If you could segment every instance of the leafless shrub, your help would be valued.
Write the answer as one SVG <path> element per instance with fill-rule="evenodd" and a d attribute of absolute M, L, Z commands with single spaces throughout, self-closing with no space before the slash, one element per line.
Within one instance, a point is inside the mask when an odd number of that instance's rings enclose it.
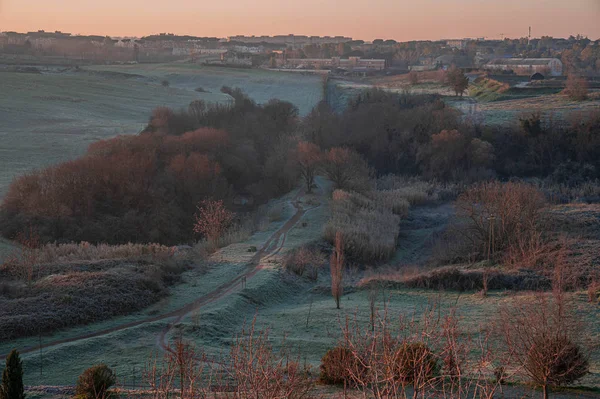
<path fill-rule="evenodd" d="M 227 360 L 224 362 L 226 375 L 232 385 L 225 396 L 237 399 L 264 398 L 269 399 L 283 398 L 298 399 L 311 397 L 313 383 L 309 375 L 309 370 L 302 366 L 298 359 L 294 358 L 284 349 L 278 353 L 273 350 L 269 340 L 269 330 L 256 331 L 256 318 L 248 330 L 244 329 L 241 335 L 235 339 Z"/>
<path fill-rule="evenodd" d="M 340 189 L 359 192 L 365 192 L 371 190 L 374 185 L 370 178 L 374 173 L 362 156 L 355 151 L 348 148 L 335 147 L 328 151 L 324 156 L 323 169 L 328 178 L 333 182 L 336 189 Z"/>
<path fill-rule="evenodd" d="M 273 350 L 269 337 L 269 331 L 256 329 L 256 317 L 248 328 L 244 327 L 240 335 L 234 338 L 230 351 L 219 358 L 209 358 L 203 353 L 198 353 L 194 345 L 177 338 L 173 346 L 168 346 L 162 359 L 154 358 L 149 361 L 144 372 L 144 380 L 150 387 L 150 391 L 152 399 L 166 399 L 178 395 L 183 399 L 209 398 L 246 399 L 264 398 L 269 399 L 288 398 L 292 399 L 311 398 L 314 385 L 309 369 L 301 365 L 298 359 L 292 357 L 285 346 L 279 351 Z"/>
<path fill-rule="evenodd" d="M 584 376 L 588 373 L 589 365 L 587 353 L 583 348 L 585 328 L 575 319 L 575 315 L 563 296 L 556 293 L 551 299 L 539 294 L 530 301 L 523 300 L 508 307 L 501 309 L 498 327 L 503 340 L 509 361 L 518 368 L 518 372 L 522 375 L 529 378 L 534 384 L 543 388 L 543 399 L 549 398 L 550 388 L 571 384 Z"/>
<path fill-rule="evenodd" d="M 325 258 L 318 248 L 307 246 L 303 246 L 287 253 L 285 257 L 284 256 L 283 266 L 286 270 L 300 276 L 305 276 L 314 281 L 318 279 L 318 272 L 325 263 Z"/>
<path fill-rule="evenodd" d="M 476 340 L 464 339 L 459 320 L 453 310 L 442 316 L 437 305 L 433 305 L 417 316 L 410 318 L 400 316 L 398 326 L 390 324 L 387 310 L 378 316 L 375 330 L 361 328 L 355 316 L 353 321 L 347 319 L 342 328 L 342 340 L 339 347 L 346 356 L 357 361 L 346 361 L 346 371 L 350 377 L 349 385 L 354 387 L 366 397 L 383 398 L 406 398 L 412 390 L 412 397 L 469 398 L 492 398 L 499 384 L 487 378 L 491 373 L 490 366 L 496 362 L 487 333 L 480 333 Z"/>
<path fill-rule="evenodd" d="M 541 210 L 546 204 L 543 194 L 533 186 L 521 183 L 511 183 L 490 182 L 477 185 L 461 194 L 456 202 L 458 215 L 468 221 L 463 226 L 456 224 L 453 231 L 461 236 L 470 243 L 471 251 L 478 251 L 480 258 L 490 258 L 507 251 L 509 259 L 513 262 L 519 259 L 534 261 L 536 256 L 545 251 L 545 247 L 540 224 L 541 218 Z M 534 259 L 527 259 L 530 255 Z"/>

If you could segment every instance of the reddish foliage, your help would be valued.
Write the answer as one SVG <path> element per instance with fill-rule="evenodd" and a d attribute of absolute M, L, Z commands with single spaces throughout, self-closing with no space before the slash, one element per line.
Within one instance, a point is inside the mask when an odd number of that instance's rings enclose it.
<path fill-rule="evenodd" d="M 204 200 L 197 207 L 198 211 L 195 218 L 194 232 L 199 233 L 204 235 L 213 242 L 219 241 L 219 239 L 233 220 L 233 213 L 227 210 L 223 204 L 223 201 L 208 200 Z"/>

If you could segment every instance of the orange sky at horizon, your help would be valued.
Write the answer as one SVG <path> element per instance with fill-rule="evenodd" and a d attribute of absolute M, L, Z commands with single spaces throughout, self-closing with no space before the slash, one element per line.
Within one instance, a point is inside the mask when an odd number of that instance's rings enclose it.
<path fill-rule="evenodd" d="M 367 40 L 378 38 L 402 41 L 473 37 L 500 38 L 501 33 L 506 37 L 524 37 L 530 25 L 534 37 L 545 35 L 560 37 L 582 34 L 595 40 L 600 38 L 600 0 L 453 0 L 347 0 L 342 3 L 336 0 L 232 0 L 226 1 L 184 0 L 155 1 L 147 0 L 0 0 L 0 30 L 25 32 L 41 29 L 48 31 L 59 30 L 76 34 L 92 34 L 118 36 L 141 36 L 163 32 L 201 36 L 223 37 L 240 34 L 251 35 L 299 34 L 314 35 L 341 35 Z"/>

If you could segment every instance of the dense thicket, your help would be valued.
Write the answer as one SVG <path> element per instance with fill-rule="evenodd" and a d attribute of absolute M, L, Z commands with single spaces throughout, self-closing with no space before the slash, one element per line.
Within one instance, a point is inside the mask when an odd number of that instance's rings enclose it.
<path fill-rule="evenodd" d="M 259 106 L 238 89 L 224 88 L 234 101 L 227 105 L 207 105 L 200 101 L 191 102 L 187 110 L 155 109 L 144 132 L 135 136 L 123 136 L 93 144 L 84 157 L 18 178 L 12 184 L 0 210 L 0 234 L 11 239 L 32 225 L 37 229 L 42 241 L 138 242 L 181 243 L 193 239 L 193 216 L 198 202 L 208 198 L 222 200 L 229 207 L 236 193 L 250 194 L 259 202 L 288 191 L 298 183 L 298 176 L 323 172 L 335 180 L 339 188 L 362 191 L 368 190 L 372 167 L 377 175 L 395 174 L 420 175 L 428 179 L 471 182 L 497 177 L 548 177 L 558 183 L 572 185 L 600 176 L 600 112 L 574 115 L 570 123 L 560 124 L 542 119 L 539 114 L 523 116 L 510 126 L 490 127 L 476 123 L 444 103 L 438 95 L 395 94 L 379 90 L 367 90 L 351 100 L 343 113 L 336 113 L 324 101 L 300 122 L 296 107 L 276 99 Z M 343 172 L 356 169 L 354 178 L 349 180 Z"/>
<path fill-rule="evenodd" d="M 575 184 L 587 179 L 600 176 L 600 111 L 573 115 L 569 123 L 560 124 L 551 120 L 545 120 L 538 114 L 524 115 L 510 125 L 495 127 L 479 124 L 465 118 L 456 109 L 446 106 L 439 96 L 427 95 L 395 94 L 378 90 L 369 90 L 357 96 L 342 113 L 336 113 L 324 103 L 319 104 L 303 121 L 304 136 L 324 149 L 343 146 L 352 148 L 365 157 L 380 175 L 390 173 L 420 175 L 445 181 L 455 180 L 472 181 L 498 176 L 502 178 L 519 177 L 551 177 L 561 183 Z"/>
<path fill-rule="evenodd" d="M 3 202 L 0 218 L 0 232 L 10 239 L 29 226 L 35 226 L 42 242 L 57 241 L 81 241 L 115 243 L 131 242 L 156 242 L 171 244 L 189 241 L 193 236 L 193 217 L 198 202 L 207 198 L 223 199 L 228 205 L 236 193 L 252 194 L 258 201 L 286 192 L 296 183 L 295 171 L 287 156 L 288 136 L 296 130 L 298 110 L 291 104 L 274 100 L 262 106 L 256 104 L 239 91 L 224 88 L 236 101 L 231 105 L 206 106 L 200 101 L 192 102 L 188 110 L 176 112 L 166 108 L 156 108 L 144 133 L 133 136 L 122 136 L 92 144 L 82 158 L 23 176 L 13 182 Z"/>

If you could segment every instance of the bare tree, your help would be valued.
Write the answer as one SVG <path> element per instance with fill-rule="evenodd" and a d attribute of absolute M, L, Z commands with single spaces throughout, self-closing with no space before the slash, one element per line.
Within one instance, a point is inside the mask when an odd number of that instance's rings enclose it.
<path fill-rule="evenodd" d="M 499 326 L 509 359 L 518 369 L 521 373 L 543 389 L 543 399 L 549 398 L 551 388 L 571 384 L 586 375 L 589 369 L 589 363 L 587 355 L 582 348 L 583 327 L 575 320 L 562 295 L 549 298 L 540 293 L 532 300 L 522 300 L 515 304 L 501 310 Z"/>
<path fill-rule="evenodd" d="M 309 142 L 299 142 L 295 151 L 296 158 L 300 171 L 300 173 L 306 185 L 307 193 L 312 193 L 312 189 L 314 185 L 314 181 L 322 160 L 321 151 L 317 145 Z"/>
<path fill-rule="evenodd" d="M 344 259 L 343 240 L 342 233 L 338 231 L 335 237 L 335 247 L 330 260 L 331 284 L 332 294 L 335 300 L 337 309 L 340 309 L 340 301 L 343 294 L 343 277 Z"/>
<path fill-rule="evenodd" d="M 328 151 L 324 156 L 323 169 L 326 175 L 334 184 L 335 188 L 360 192 L 366 191 L 370 189 L 370 179 L 373 174 L 372 170 L 362 156 L 352 149 L 336 147 Z"/>

